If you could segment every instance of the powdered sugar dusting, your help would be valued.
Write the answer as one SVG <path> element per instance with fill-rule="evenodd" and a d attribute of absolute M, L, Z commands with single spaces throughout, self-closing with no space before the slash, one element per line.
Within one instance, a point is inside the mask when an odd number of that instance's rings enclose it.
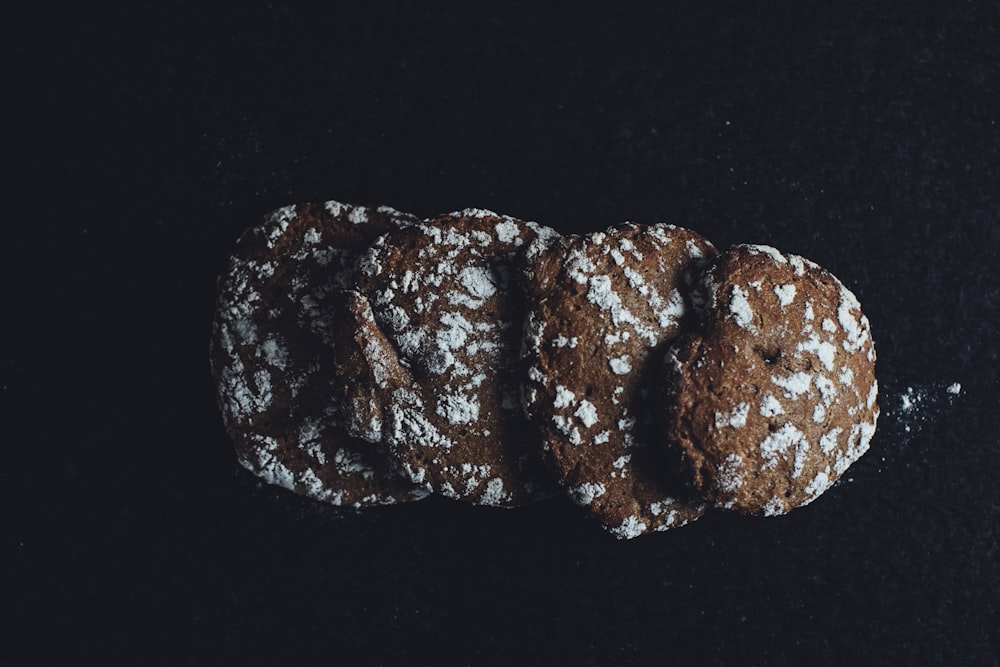
<path fill-rule="evenodd" d="M 584 426 L 589 428 L 597 424 L 599 420 L 595 406 L 587 400 L 582 400 L 579 405 L 578 409 L 574 413 L 575 416 L 579 417 Z"/>
<path fill-rule="evenodd" d="M 331 317 L 330 295 L 353 279 L 354 237 L 374 233 L 388 223 L 403 226 L 413 217 L 391 210 L 381 211 L 329 201 L 321 206 L 308 204 L 282 207 L 268 216 L 264 224 L 245 233 L 219 282 L 219 305 L 215 322 L 213 361 L 224 419 L 234 436 L 241 464 L 265 481 L 327 503 L 359 507 L 419 498 L 427 495 L 384 471 L 378 471 L 365 451 L 353 447 L 344 434 L 339 398 L 318 368 L 328 362 L 315 349 L 329 349 L 338 320 Z M 344 223 L 366 227 L 343 239 L 340 230 Z M 289 413 L 289 404 L 298 406 L 294 414 Z"/>
<path fill-rule="evenodd" d="M 371 304 L 379 328 L 389 333 L 399 365 L 408 371 L 391 378 L 397 388 L 382 400 L 382 439 L 392 457 L 409 463 L 408 477 L 447 496 L 487 505 L 523 502 L 530 493 L 531 473 L 522 472 L 525 442 L 500 440 L 505 434 L 491 425 L 496 420 L 518 419 L 523 405 L 531 407 L 538 399 L 537 392 L 525 387 L 518 401 L 519 386 L 511 385 L 505 367 L 513 354 L 512 323 L 505 318 L 512 287 L 511 274 L 517 253 L 516 248 L 550 232 L 545 228 L 480 209 L 467 209 L 455 214 L 412 225 L 398 236 L 384 237 L 371 246 L 359 264 L 365 278 L 360 282 Z M 527 319 L 524 326 L 527 344 L 540 344 L 545 326 L 537 317 Z M 494 464 L 489 476 L 480 470 L 482 461 L 455 459 L 479 451 Z M 540 368 L 534 366 L 530 377 L 545 377 Z"/>
<path fill-rule="evenodd" d="M 893 426 L 906 434 L 914 434 L 920 432 L 925 424 L 934 419 L 944 407 L 962 396 L 963 389 L 959 382 L 946 383 L 929 383 L 909 385 L 895 395 L 889 397 L 887 409 L 891 418 Z"/>
<path fill-rule="evenodd" d="M 727 493 L 735 491 L 741 487 L 745 482 L 744 463 L 743 458 L 734 453 L 728 455 L 720 465 L 717 471 L 715 479 L 715 483 L 718 489 Z"/>
<path fill-rule="evenodd" d="M 536 401 L 532 408 L 542 426 L 558 470 L 573 480 L 570 496 L 596 513 L 610 532 L 624 538 L 681 524 L 698 516 L 703 506 L 670 498 L 652 503 L 644 498 L 652 494 L 645 476 L 633 474 L 633 454 L 645 450 L 645 430 L 637 427 L 647 414 L 630 414 L 629 404 L 640 397 L 648 361 L 660 358 L 650 351 L 671 341 L 686 313 L 688 283 L 695 279 L 685 273 L 715 250 L 694 234 L 669 225 L 641 226 L 627 223 L 603 232 L 567 238 L 544 247 L 532 244 L 524 272 L 531 300 L 528 311 L 545 313 L 547 325 L 537 341 L 525 341 L 526 367 L 545 366 L 547 376 L 536 390 L 528 389 Z M 592 494 L 579 484 L 598 485 L 605 490 L 601 503 L 594 503 Z M 541 410 L 538 401 L 548 402 Z"/>
<path fill-rule="evenodd" d="M 458 275 L 458 279 L 461 284 L 472 297 L 479 300 L 484 300 L 496 295 L 497 287 L 494 278 L 489 270 L 483 267 L 471 266 L 462 269 Z"/>
<path fill-rule="evenodd" d="M 575 502 L 582 505 L 590 505 L 594 499 L 603 495 L 607 492 L 605 485 L 598 483 L 583 483 L 567 489 L 568 494 L 572 497 Z"/>
<path fill-rule="evenodd" d="M 786 513 L 785 501 L 778 497 L 774 497 L 765 504 L 763 511 L 764 516 L 779 516 Z"/>
<path fill-rule="evenodd" d="M 832 483 L 830 479 L 830 469 L 828 465 L 824 470 L 817 473 L 804 490 L 809 497 L 805 504 L 811 502 L 817 498 L 829 488 Z"/>
<path fill-rule="evenodd" d="M 480 404 L 478 396 L 474 394 L 465 395 L 458 393 L 454 394 L 447 394 L 439 398 L 436 410 L 437 414 L 445 417 L 450 424 L 468 424 L 477 420 L 479 416 Z"/>
<path fill-rule="evenodd" d="M 783 308 L 791 304 L 795 298 L 796 288 L 794 284 L 787 284 L 785 285 L 775 286 L 774 291 L 779 301 L 780 306 Z"/>
<path fill-rule="evenodd" d="M 731 290 L 731 294 L 729 310 L 730 314 L 737 325 L 751 332 L 756 332 L 756 328 L 753 324 L 753 312 L 748 301 L 748 292 L 733 284 Z"/>
<path fill-rule="evenodd" d="M 509 500 L 509 495 L 505 493 L 503 480 L 498 477 L 490 479 L 487 483 L 486 487 L 480 498 L 480 504 L 490 506 L 497 506 L 503 504 L 504 501 Z"/>
<path fill-rule="evenodd" d="M 737 405 L 732 412 L 726 413 L 715 412 L 715 424 L 717 428 L 729 427 L 736 428 L 741 428 L 745 426 L 749 412 L 749 404 L 744 402 Z"/>
<path fill-rule="evenodd" d="M 507 244 L 514 243 L 519 234 L 519 228 L 513 221 L 507 220 L 496 225 L 495 228 L 500 241 Z"/>
<path fill-rule="evenodd" d="M 760 404 L 759 411 L 759 415 L 766 417 L 772 417 L 777 415 L 784 414 L 784 410 L 781 404 L 773 394 L 768 393 L 763 398 Z"/>
<path fill-rule="evenodd" d="M 629 355 L 624 355 L 622 356 L 609 359 L 609 365 L 613 373 L 620 375 L 628 374 L 631 370 L 631 366 L 629 362 Z"/>
<path fill-rule="evenodd" d="M 771 381 L 776 385 L 785 390 L 785 397 L 790 398 L 796 398 L 802 394 L 809 392 L 812 381 L 812 376 L 804 372 L 798 372 L 788 376 L 772 376 Z"/>
<path fill-rule="evenodd" d="M 780 457 L 792 447 L 805 442 L 805 435 L 791 423 L 785 423 L 782 427 L 765 438 L 759 445 L 760 451 L 765 461 L 764 470 L 768 469 L 776 465 Z"/>
<path fill-rule="evenodd" d="M 633 515 L 624 520 L 621 525 L 615 528 L 610 528 L 609 531 L 620 539 L 632 539 L 641 535 L 646 531 L 647 524 L 639 519 L 638 517 Z"/>
<path fill-rule="evenodd" d="M 567 407 L 573 404 L 575 400 L 575 396 L 574 392 L 570 391 L 563 385 L 557 385 L 555 397 L 553 404 L 553 407 L 558 408 L 562 408 Z"/>
<path fill-rule="evenodd" d="M 772 246 L 756 244 L 758 245 L 750 244 L 742 246 L 751 252 L 751 254 L 763 254 L 767 255 L 776 262 L 780 264 L 787 263 L 789 260 L 782 253 Z"/>

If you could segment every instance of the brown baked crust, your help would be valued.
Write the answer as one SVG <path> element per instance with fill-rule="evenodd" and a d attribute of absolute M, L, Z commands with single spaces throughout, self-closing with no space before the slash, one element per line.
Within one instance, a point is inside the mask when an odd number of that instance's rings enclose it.
<path fill-rule="evenodd" d="M 783 254 L 768 246 L 742 245 L 721 253 L 703 279 L 708 301 L 701 330 L 682 339 L 666 357 L 665 427 L 668 439 L 682 447 L 695 487 L 712 503 L 744 514 L 777 515 L 811 502 L 832 485 L 868 448 L 878 417 L 875 353 L 868 320 L 854 295 L 829 272 L 804 258 Z"/>
<path fill-rule="evenodd" d="M 518 401 L 517 352 L 524 313 L 523 296 L 512 279 L 524 246 L 536 238 L 556 234 L 545 227 L 473 208 L 392 232 L 378 239 L 359 262 L 358 291 L 346 295 L 354 333 L 340 347 L 340 372 L 349 396 L 349 431 L 379 445 L 405 477 L 433 492 L 475 504 L 509 507 L 520 505 L 552 492 L 555 483 L 545 468 Z"/>
<path fill-rule="evenodd" d="M 415 218 L 386 207 L 370 208 L 331 202 L 323 204 L 302 204 L 279 209 L 243 234 L 218 283 L 217 305 L 212 330 L 210 359 L 225 427 L 233 440 L 240 463 L 265 481 L 330 504 L 356 507 L 387 504 L 424 497 L 428 494 L 395 474 L 367 443 L 347 436 L 340 417 L 341 387 L 334 374 L 334 333 L 346 320 L 337 314 L 333 298 L 338 291 L 354 284 L 354 262 L 375 237 L 393 228 L 414 222 Z"/>
<path fill-rule="evenodd" d="M 529 252 L 522 283 L 530 303 L 522 352 L 526 369 L 524 407 L 541 434 L 548 459 L 573 500 L 599 518 L 605 528 L 622 539 L 686 524 L 702 515 L 705 505 L 668 469 L 679 469 L 679 461 L 649 431 L 651 423 L 647 406 L 662 352 L 692 320 L 690 290 L 695 272 L 716 252 L 711 243 L 692 231 L 665 224 L 647 225 L 626 224 L 597 233 L 536 242 Z"/>

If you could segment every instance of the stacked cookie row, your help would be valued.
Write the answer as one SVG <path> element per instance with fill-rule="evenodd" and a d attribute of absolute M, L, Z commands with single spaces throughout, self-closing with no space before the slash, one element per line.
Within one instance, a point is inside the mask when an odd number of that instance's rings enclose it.
<path fill-rule="evenodd" d="M 281 208 L 243 235 L 220 281 L 210 354 L 223 416 L 242 465 L 269 482 L 334 505 L 361 507 L 415 500 L 433 493 L 480 505 L 514 507 L 564 491 L 620 539 L 667 529 L 697 519 L 710 504 L 750 514 L 781 514 L 817 498 L 867 449 L 878 415 L 870 326 L 854 296 L 834 276 L 807 260 L 763 246 L 738 246 L 721 254 L 697 233 L 669 225 L 624 225 L 589 235 L 563 236 L 544 226 L 481 210 L 466 210 L 423 221 L 386 207 L 372 208 L 329 203 Z"/>

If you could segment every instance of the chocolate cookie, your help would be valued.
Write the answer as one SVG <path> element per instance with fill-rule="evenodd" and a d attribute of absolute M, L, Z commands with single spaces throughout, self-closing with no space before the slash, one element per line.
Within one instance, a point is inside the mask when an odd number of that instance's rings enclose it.
<path fill-rule="evenodd" d="M 869 323 L 854 295 L 829 272 L 802 257 L 782 254 L 768 246 L 740 245 L 720 255 L 703 280 L 709 297 L 700 334 L 685 337 L 667 356 L 666 432 L 668 439 L 682 446 L 696 488 L 712 503 L 743 513 L 777 515 L 813 501 L 836 481 L 869 447 L 878 416 L 875 354 Z"/>
<path fill-rule="evenodd" d="M 210 357 L 225 425 L 235 444 L 239 462 L 264 480 L 321 501 L 355 507 L 392 503 L 424 497 L 427 493 L 399 477 L 365 443 L 347 436 L 340 417 L 341 385 L 335 380 L 334 332 L 344 321 L 334 308 L 334 295 L 354 283 L 354 264 L 358 255 L 380 234 L 416 219 L 387 207 L 368 208 L 329 202 L 325 204 L 289 206 L 276 211 L 261 225 L 244 233 L 219 282 Z"/>
<path fill-rule="evenodd" d="M 523 247 L 539 236 L 553 236 L 553 230 L 481 210 L 465 210 L 392 232 L 378 239 L 359 262 L 358 292 L 348 295 L 354 330 L 339 346 L 341 370 L 349 397 L 349 432 L 381 445 L 405 477 L 433 492 L 480 505 L 517 506 L 550 491 L 553 484 L 543 465 L 518 401 L 517 353 L 524 313 L 522 294 L 512 278 Z"/>
<path fill-rule="evenodd" d="M 716 253 L 714 247 L 695 232 L 665 224 L 641 225 L 627 224 L 598 233 L 535 242 L 529 252 L 523 283 L 529 304 L 523 352 L 528 369 L 524 397 L 525 409 L 542 433 L 544 448 L 571 498 L 598 517 L 606 529 L 622 539 L 682 525 L 702 515 L 705 506 L 680 480 L 664 471 L 679 464 L 649 431 L 651 422 L 647 405 L 663 350 L 681 333 L 690 316 L 692 273 Z"/>

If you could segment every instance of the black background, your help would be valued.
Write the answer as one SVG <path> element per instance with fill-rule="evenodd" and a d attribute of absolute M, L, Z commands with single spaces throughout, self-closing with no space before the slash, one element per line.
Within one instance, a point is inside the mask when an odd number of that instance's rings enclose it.
<path fill-rule="evenodd" d="M 998 664 L 1000 647 L 1000 442 L 997 356 L 1000 325 L 1000 9 L 980 3 L 666 3 L 658 10 L 625 12 L 612 4 L 548 8 L 490 3 L 479 9 L 426 10 L 401 3 L 310 11 L 278 5 L 209 13 L 195 2 L 109 10 L 42 5 L 2 10 L 4 213 L 2 251 L 4 355 L 0 356 L 2 604 L 16 619 L 3 625 L 0 661 L 36 665 L 59 655 L 141 664 L 241 662 L 351 664 Z M 883 416 L 870 451 L 823 499 L 782 519 L 756 519 L 717 514 L 682 529 L 619 544 L 561 499 L 514 511 L 491 511 L 438 500 L 361 513 L 340 511 L 260 484 L 237 465 L 216 407 L 206 354 L 216 277 L 241 230 L 278 205 L 327 199 L 392 206 L 424 217 L 473 205 L 548 224 L 565 233 L 591 231 L 626 220 L 672 222 L 698 230 L 719 246 L 755 241 L 807 256 L 832 270 L 859 296 L 872 323 L 878 350 Z M 915 407 L 902 409 L 907 386 Z"/>

